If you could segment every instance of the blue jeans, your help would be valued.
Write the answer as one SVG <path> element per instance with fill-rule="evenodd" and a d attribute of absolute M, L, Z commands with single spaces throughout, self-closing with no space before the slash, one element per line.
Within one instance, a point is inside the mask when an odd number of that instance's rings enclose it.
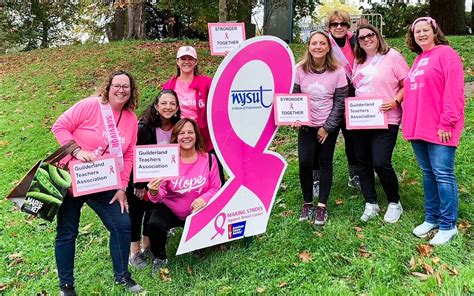
<path fill-rule="evenodd" d="M 423 173 L 423 177 L 425 198 L 425 221 L 434 224 L 439 224 L 440 230 L 450 230 L 455 228 L 458 215 L 458 189 L 456 179 L 454 173 L 454 163 L 456 147 L 447 146 L 438 144 L 431 143 L 421 140 L 413 140 L 411 143 L 419 165 Z"/>
<path fill-rule="evenodd" d="M 128 271 L 128 260 L 130 249 L 131 236 L 130 225 L 130 221 L 128 213 L 121 213 L 119 201 L 109 204 L 117 190 L 113 190 L 77 197 L 66 196 L 58 211 L 57 220 L 57 233 L 55 243 L 55 254 L 61 288 L 66 284 L 74 285 L 74 266 L 75 248 L 79 225 L 81 210 L 84 203 L 87 203 L 98 215 L 110 233 L 110 237 L 109 246 L 113 265 L 115 280 L 120 280 L 124 278 Z"/>

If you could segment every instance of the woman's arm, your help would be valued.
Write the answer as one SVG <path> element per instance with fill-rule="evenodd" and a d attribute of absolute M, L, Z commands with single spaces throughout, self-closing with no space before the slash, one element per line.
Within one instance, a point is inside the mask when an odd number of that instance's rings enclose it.
<path fill-rule="evenodd" d="M 334 96 L 333 95 L 334 101 L 333 106 L 329 115 L 326 121 L 323 125 L 323 128 L 329 133 L 334 131 L 340 124 L 344 113 L 345 103 L 345 99 L 348 94 L 348 86 L 346 85 L 335 89 Z"/>

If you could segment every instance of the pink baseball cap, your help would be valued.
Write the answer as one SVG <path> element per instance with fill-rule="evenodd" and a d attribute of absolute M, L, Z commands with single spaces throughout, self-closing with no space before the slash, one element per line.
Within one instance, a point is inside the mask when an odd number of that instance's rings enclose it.
<path fill-rule="evenodd" d="M 177 54 L 177 58 L 179 58 L 183 56 L 188 55 L 194 58 L 195 59 L 197 59 L 197 54 L 195 49 L 191 46 L 181 46 L 178 50 Z"/>

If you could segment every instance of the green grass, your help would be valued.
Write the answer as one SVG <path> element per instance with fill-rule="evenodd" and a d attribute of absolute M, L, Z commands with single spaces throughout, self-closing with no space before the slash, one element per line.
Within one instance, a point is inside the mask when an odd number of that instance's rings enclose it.
<path fill-rule="evenodd" d="M 400 138 L 394 153 L 394 165 L 400 179 L 401 200 L 405 211 L 400 222 L 394 225 L 385 224 L 381 217 L 364 224 L 358 221 L 364 207 L 362 195 L 347 187 L 347 167 L 341 138 L 338 143 L 334 163 L 335 177 L 328 207 L 330 220 L 327 226 L 320 228 L 297 221 L 301 203 L 296 150 L 296 132 L 288 128 L 281 128 L 272 146 L 287 158 L 289 165 L 279 191 L 266 234 L 257 237 L 249 244 L 242 240 L 226 244 L 227 250 L 207 249 L 202 259 L 187 254 L 175 257 L 179 236 L 170 239 L 167 252 L 171 254 L 169 267 L 171 282 L 152 278 L 150 268 L 143 270 L 132 270 L 134 278 L 152 294 L 264 294 L 378 295 L 465 295 L 474 293 L 474 237 L 472 228 L 463 231 L 447 246 L 435 248 L 431 255 L 423 257 L 417 252 L 417 245 L 427 242 L 414 238 L 410 233 L 414 226 L 423 221 L 423 193 L 420 173 L 410 146 Z M 2 175 L 0 183 L 0 196 L 6 196 L 13 186 L 34 163 L 55 149 L 57 144 L 49 130 L 56 118 L 78 100 L 94 92 L 111 70 L 120 68 L 130 71 L 138 80 L 141 96 L 140 112 L 151 101 L 163 82 L 175 71 L 174 60 L 175 50 L 182 43 L 132 42 L 120 42 L 106 45 L 80 45 L 0 56 L 0 164 Z M 54 253 L 55 224 L 32 218 L 16 210 L 10 202 L 2 198 L 0 202 L 0 292 L 9 295 L 32 295 L 40 293 L 56 294 L 58 290 Z M 82 215 L 76 258 L 76 286 L 80 294 L 121 294 L 123 290 L 112 286 L 113 277 L 106 230 L 92 210 L 85 206 Z M 474 103 L 473 98 L 468 98 L 466 110 L 466 128 L 457 155 L 456 172 L 460 189 L 460 202 L 459 221 L 474 222 L 474 181 L 473 143 Z M 464 59 L 467 81 L 472 81 L 473 53 L 472 36 L 449 38 Z M 201 72 L 212 76 L 222 58 L 210 57 L 207 43 L 195 43 L 199 52 Z M 423 264 L 431 265 L 441 278 L 439 284 L 432 274 L 425 281 L 412 275 L 412 271 L 423 272 Z M 310 252 L 312 259 L 308 262 L 302 262 L 298 255 L 304 251 Z M 297 61 L 301 56 L 304 46 L 292 45 Z M 390 39 L 390 44 L 403 49 L 403 39 Z M 381 206 L 385 208 L 386 204 L 381 188 L 377 186 Z M 448 267 L 456 269 L 459 274 L 455 276 L 450 274 Z M 409 261 L 413 256 L 415 265 L 411 271 Z M 410 64 L 414 56 L 409 54 L 407 58 Z"/>

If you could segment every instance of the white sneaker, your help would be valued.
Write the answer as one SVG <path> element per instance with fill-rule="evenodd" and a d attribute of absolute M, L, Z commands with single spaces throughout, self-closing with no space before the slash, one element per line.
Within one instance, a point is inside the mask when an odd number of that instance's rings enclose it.
<path fill-rule="evenodd" d="M 360 219 L 364 222 L 366 222 L 370 219 L 373 218 L 378 215 L 378 213 L 380 210 L 378 204 L 376 204 L 366 203 L 364 212 Z"/>
<path fill-rule="evenodd" d="M 450 230 L 439 230 L 436 234 L 429 242 L 430 245 L 441 245 L 445 244 L 451 240 L 457 233 L 457 229 L 456 227 Z"/>
<path fill-rule="evenodd" d="M 424 238 L 432 231 L 438 229 L 439 225 L 438 224 L 434 224 L 424 221 L 426 222 L 424 222 L 416 227 L 414 229 L 412 232 L 416 237 L 420 238 Z"/>
<path fill-rule="evenodd" d="M 399 219 L 402 213 L 403 213 L 403 209 L 400 203 L 400 202 L 396 203 L 389 203 L 387 209 L 387 210 L 384 216 L 384 221 L 390 223 L 396 223 Z"/>

